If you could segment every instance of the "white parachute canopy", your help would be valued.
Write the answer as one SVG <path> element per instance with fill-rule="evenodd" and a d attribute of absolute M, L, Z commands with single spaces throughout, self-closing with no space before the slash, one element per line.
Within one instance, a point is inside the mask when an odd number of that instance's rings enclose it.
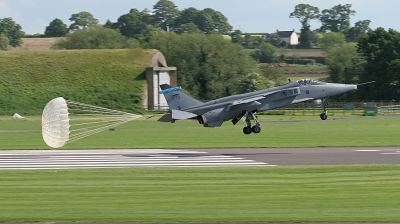
<path fill-rule="evenodd" d="M 43 111 L 42 118 L 42 133 L 45 143 L 52 148 L 58 148 L 63 146 L 66 144 L 83 138 L 115 127 L 143 116 L 124 112 L 77 102 L 65 100 L 64 98 L 58 97 L 48 102 Z"/>
<path fill-rule="evenodd" d="M 22 116 L 17 113 L 16 113 L 13 115 L 13 119 L 23 119 L 26 118 Z"/>

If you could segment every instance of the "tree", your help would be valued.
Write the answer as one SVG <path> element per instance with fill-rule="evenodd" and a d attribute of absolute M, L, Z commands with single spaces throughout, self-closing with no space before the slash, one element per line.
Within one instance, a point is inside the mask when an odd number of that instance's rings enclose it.
<path fill-rule="evenodd" d="M 9 43 L 12 47 L 21 46 L 22 42 L 22 40 L 21 38 L 25 36 L 25 34 L 22 30 L 22 27 L 18 24 L 13 21 L 12 18 L 3 18 L 5 19 L 0 19 L 0 34 L 4 34 L 9 40 Z"/>
<path fill-rule="evenodd" d="M 160 50 L 166 58 L 169 65 L 179 67 L 179 72 L 178 81 L 183 88 L 190 91 L 191 95 L 199 99 L 208 100 L 230 95 L 237 93 L 236 80 L 242 75 L 258 71 L 256 61 L 249 57 L 248 53 L 243 47 L 228 40 L 219 34 L 213 34 L 209 35 L 201 34 L 189 34 L 185 33 L 180 35 L 174 33 L 158 32 L 152 32 L 147 43 L 142 47 Z"/>
<path fill-rule="evenodd" d="M 354 27 L 351 27 L 346 34 L 346 40 L 350 42 L 357 42 L 359 37 L 364 34 L 370 29 L 369 26 L 371 21 L 369 20 L 363 20 L 356 22 Z"/>
<path fill-rule="evenodd" d="M 299 44 L 301 48 L 311 48 L 311 41 L 310 34 L 311 32 L 308 26 L 306 27 L 302 27 L 301 29 L 301 33 L 299 39 L 300 44 Z"/>
<path fill-rule="evenodd" d="M 49 26 L 46 27 L 45 32 L 45 36 L 48 37 L 60 37 L 65 36 L 68 32 L 68 28 L 66 24 L 60 19 L 57 18 L 50 22 Z"/>
<path fill-rule="evenodd" d="M 345 71 L 352 68 L 354 64 L 354 61 L 358 60 L 359 55 L 357 52 L 356 43 L 346 43 L 338 47 L 334 47 L 327 49 L 326 54 L 326 64 L 328 68 L 330 76 L 329 81 L 336 83 L 352 83 L 357 80 L 357 76 L 349 77 L 350 76 L 345 77 Z"/>
<path fill-rule="evenodd" d="M 259 75 L 258 73 L 253 72 L 248 74 L 243 75 L 238 79 L 236 84 L 237 86 L 237 92 L 240 93 L 246 93 L 255 91 L 266 88 L 266 79 Z"/>
<path fill-rule="evenodd" d="M 236 30 L 234 31 L 230 34 L 231 40 L 233 43 L 237 43 L 242 45 L 244 41 L 243 33 L 239 30 Z"/>
<path fill-rule="evenodd" d="M 112 26 L 113 27 L 118 28 L 122 35 L 123 35 L 130 38 L 134 38 L 138 40 L 145 38 L 150 31 L 154 30 L 154 27 L 150 24 L 152 19 L 150 15 L 144 12 L 141 12 L 136 9 L 131 9 L 130 12 L 119 17 L 117 23 Z"/>
<path fill-rule="evenodd" d="M 68 34 L 66 38 L 60 39 L 56 42 L 53 48 L 60 49 L 113 49 L 132 48 L 140 46 L 138 43 L 126 37 L 121 34 L 116 30 L 108 28 L 100 27 L 94 27 L 94 28 L 79 30 L 75 31 L 74 33 Z"/>
<path fill-rule="evenodd" d="M 315 7 L 308 4 L 299 4 L 295 6 L 295 11 L 291 13 L 289 17 L 292 18 L 298 18 L 303 28 L 306 27 L 310 27 L 310 20 L 317 19 L 319 16 L 319 11 L 318 7 Z"/>
<path fill-rule="evenodd" d="M 200 29 L 193 23 L 189 23 L 181 25 L 179 29 L 175 32 L 179 34 L 186 33 L 198 33 L 198 34 L 202 33 Z"/>
<path fill-rule="evenodd" d="M 198 13 L 198 16 L 195 23 L 204 33 L 209 34 L 215 31 L 224 34 L 228 34 L 232 29 L 232 27 L 228 22 L 227 18 L 221 13 L 210 8 L 206 8 Z"/>
<path fill-rule="evenodd" d="M 1 50 L 5 51 L 10 49 L 10 44 L 9 44 L 10 42 L 8 38 L 2 33 L 0 35 L 0 50 Z"/>
<path fill-rule="evenodd" d="M 352 4 L 347 4 L 343 5 L 339 4 L 329 9 L 322 10 L 322 12 L 319 18 L 322 24 L 321 29 L 320 27 L 320 32 L 328 32 L 326 31 L 335 32 L 346 32 L 350 27 L 350 16 L 355 15 L 356 11 L 351 9 Z"/>
<path fill-rule="evenodd" d="M 169 31 L 171 25 L 173 25 L 175 20 L 179 15 L 180 12 L 177 7 L 172 1 L 166 0 L 159 0 L 153 7 L 154 11 L 153 12 L 154 16 L 155 24 L 158 24 L 160 28 L 166 31 Z"/>
<path fill-rule="evenodd" d="M 186 9 L 185 9 L 180 12 L 179 16 L 175 18 L 174 24 L 174 28 L 172 29 L 179 29 L 180 27 L 181 26 L 185 24 L 192 23 L 196 25 L 198 28 L 197 22 L 197 18 L 200 11 L 195 8 L 191 7 Z"/>
<path fill-rule="evenodd" d="M 331 32 L 329 33 L 325 33 L 321 35 L 323 36 L 318 38 L 318 43 L 321 48 L 326 51 L 328 49 L 332 47 L 340 47 L 346 42 L 345 39 L 345 35 L 342 33 L 335 32 Z"/>
<path fill-rule="evenodd" d="M 276 47 L 269 43 L 264 43 L 261 47 L 261 48 L 255 51 L 252 55 L 253 58 L 257 60 L 258 60 L 259 63 L 271 63 L 275 61 L 275 54 L 277 50 L 277 48 Z"/>
<path fill-rule="evenodd" d="M 400 76 L 400 33 L 392 29 L 387 31 L 383 28 L 380 27 L 375 30 L 370 30 L 364 35 L 359 38 L 357 46 L 357 51 L 362 54 L 366 61 L 365 68 L 365 72 L 360 75 L 360 82 L 377 81 L 374 85 L 369 85 L 361 89 L 360 89 L 367 99 L 378 100 L 387 100 L 398 99 L 400 95 L 400 82 L 399 84 Z"/>
<path fill-rule="evenodd" d="M 308 4 L 299 4 L 295 6 L 295 11 L 290 14 L 290 18 L 298 18 L 302 25 L 300 37 L 299 41 L 302 48 L 309 48 L 311 47 L 310 34 L 310 20 L 317 19 L 319 16 L 319 11 L 318 7 L 315 7 Z"/>
<path fill-rule="evenodd" d="M 84 11 L 79 13 L 73 14 L 72 15 L 69 20 L 73 23 L 69 26 L 69 30 L 72 31 L 94 27 L 98 25 L 98 19 L 94 18 L 92 14 Z"/>

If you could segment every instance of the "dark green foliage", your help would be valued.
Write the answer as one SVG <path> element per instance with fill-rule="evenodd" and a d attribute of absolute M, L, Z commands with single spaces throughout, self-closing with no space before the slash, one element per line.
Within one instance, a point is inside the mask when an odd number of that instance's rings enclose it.
<path fill-rule="evenodd" d="M 185 33 L 198 34 L 202 33 L 202 32 L 195 24 L 191 23 L 188 23 L 186 24 L 181 25 L 179 29 L 175 32 L 179 34 Z"/>
<path fill-rule="evenodd" d="M 168 31 L 175 20 L 179 15 L 180 12 L 176 5 L 171 1 L 167 0 L 160 0 L 153 6 L 154 12 L 153 10 L 154 15 L 154 19 L 155 23 L 159 25 L 159 27 L 165 31 Z"/>
<path fill-rule="evenodd" d="M 141 75 L 149 65 L 150 60 L 155 51 L 137 49 L 133 50 L 99 50 L 47 51 L 7 52 L 1 52 L 0 63 L 0 72 L 1 76 L 0 83 L 0 115 L 11 115 L 16 112 L 27 115 L 40 115 L 47 102 L 54 98 L 62 96 L 69 100 L 130 112 L 139 113 L 143 110 L 141 106 L 142 96 L 146 82 Z"/>
<path fill-rule="evenodd" d="M 277 50 L 277 48 L 271 44 L 269 43 L 264 43 L 261 47 L 252 53 L 252 57 L 258 61 L 260 63 L 268 63 L 275 62 L 276 60 L 275 54 Z"/>
<path fill-rule="evenodd" d="M 2 32 L 0 35 L 0 50 L 9 50 L 10 48 L 9 40 Z"/>
<path fill-rule="evenodd" d="M 228 22 L 227 18 L 220 12 L 210 8 L 207 8 L 203 10 L 198 10 L 192 7 L 190 7 L 181 11 L 179 16 L 175 20 L 172 27 L 172 31 L 177 30 L 183 25 L 188 23 L 192 23 L 196 25 L 203 33 L 209 34 L 213 32 L 218 32 L 224 34 L 228 34 L 232 30 L 232 26 Z"/>
<path fill-rule="evenodd" d="M 88 12 L 83 11 L 83 12 L 72 14 L 69 20 L 72 22 L 70 26 L 69 25 L 69 30 L 72 31 L 94 27 L 98 25 L 98 19 L 94 18 L 92 14 Z"/>
<path fill-rule="evenodd" d="M 299 40 L 301 49 L 302 48 L 311 48 L 310 34 L 310 30 L 309 26 L 305 26 L 307 27 L 302 27 L 300 36 Z"/>
<path fill-rule="evenodd" d="M 318 7 L 315 7 L 308 4 L 299 4 L 295 6 L 295 11 L 290 14 L 290 18 L 298 18 L 302 25 L 302 28 L 309 27 L 310 25 L 310 20 L 317 19 L 319 16 L 319 11 Z"/>
<path fill-rule="evenodd" d="M 350 27 L 350 16 L 355 15 L 356 11 L 351 9 L 352 4 L 343 4 L 345 5 L 338 4 L 340 5 L 336 5 L 330 9 L 328 9 L 322 10 L 321 14 L 319 18 L 322 24 L 320 28 L 321 33 L 322 32 L 346 32 Z"/>
<path fill-rule="evenodd" d="M 355 23 L 355 26 L 350 28 L 346 33 L 346 40 L 349 42 L 357 42 L 359 37 L 367 32 L 370 28 L 369 29 L 370 20 L 363 20 Z"/>
<path fill-rule="evenodd" d="M 66 24 L 61 20 L 57 18 L 50 22 L 49 26 L 46 27 L 45 34 L 46 37 L 61 37 L 66 35 L 67 33 L 68 35 L 68 28 Z"/>
<path fill-rule="evenodd" d="M 56 42 L 53 48 L 60 49 L 113 49 L 134 48 L 139 46 L 138 42 L 132 39 L 126 37 L 121 34 L 116 30 L 108 28 L 100 27 L 95 27 L 90 29 L 78 30 L 73 33 L 69 34 L 66 38 L 60 39 Z"/>
<path fill-rule="evenodd" d="M 22 31 L 22 27 L 18 24 L 13 21 L 12 18 L 3 18 L 5 19 L 0 19 L 0 34 L 4 34 L 9 40 L 9 44 L 13 47 L 20 46 L 22 43 L 22 39 L 20 38 L 24 37 L 25 33 Z"/>
<path fill-rule="evenodd" d="M 109 28 L 118 29 L 122 35 L 123 35 L 130 38 L 134 38 L 138 40 L 140 40 L 146 37 L 150 31 L 154 30 L 154 28 L 152 24 L 152 19 L 150 15 L 144 12 L 140 12 L 136 9 L 131 9 L 130 12 L 119 17 L 117 23 L 114 24 L 108 23 L 107 27 Z"/>
<path fill-rule="evenodd" d="M 183 34 L 179 35 L 172 33 L 159 32 L 153 34 L 149 37 L 145 47 L 160 50 L 165 56 L 169 66 L 176 66 L 178 69 L 178 83 L 185 89 L 189 91 L 192 96 L 204 100 L 208 100 L 230 95 L 235 93 L 234 87 L 235 85 L 234 81 L 242 75 L 250 73 L 258 70 L 256 63 L 240 45 L 232 43 L 221 35 L 217 34 L 208 35 L 202 34 Z"/>
<path fill-rule="evenodd" d="M 380 27 L 375 30 L 369 30 L 366 35 L 360 36 L 357 47 L 358 52 L 362 54 L 366 61 L 365 68 L 365 72 L 359 76 L 361 82 L 376 81 L 374 85 L 369 85 L 364 88 L 359 88 L 368 99 L 385 100 L 399 99 L 400 93 L 400 33 L 392 29 L 386 30 Z"/>

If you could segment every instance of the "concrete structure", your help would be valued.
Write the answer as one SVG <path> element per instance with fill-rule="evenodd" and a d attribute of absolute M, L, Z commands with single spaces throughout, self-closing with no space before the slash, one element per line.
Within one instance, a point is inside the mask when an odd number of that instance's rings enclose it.
<path fill-rule="evenodd" d="M 292 45 L 297 45 L 299 44 L 298 39 L 298 37 L 294 29 L 291 31 L 281 31 L 277 30 L 277 33 L 281 40 L 286 42 L 287 44 Z"/>
<path fill-rule="evenodd" d="M 168 105 L 164 97 L 160 92 L 159 85 L 166 83 L 174 87 L 177 86 L 177 74 L 176 67 L 168 67 L 165 58 L 162 53 L 157 51 L 152 57 L 150 67 L 146 67 L 146 77 L 147 83 L 145 93 L 143 100 L 143 107 L 151 110 L 155 109 L 156 110 L 168 110 Z"/>

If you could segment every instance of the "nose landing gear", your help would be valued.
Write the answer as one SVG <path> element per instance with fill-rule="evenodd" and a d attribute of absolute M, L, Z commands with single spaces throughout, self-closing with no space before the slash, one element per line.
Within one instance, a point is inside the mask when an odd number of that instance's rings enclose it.
<path fill-rule="evenodd" d="M 324 112 L 320 114 L 320 118 L 323 120 L 326 120 L 328 116 L 328 110 L 327 112 L 328 102 L 326 98 L 321 98 L 323 108 Z"/>

